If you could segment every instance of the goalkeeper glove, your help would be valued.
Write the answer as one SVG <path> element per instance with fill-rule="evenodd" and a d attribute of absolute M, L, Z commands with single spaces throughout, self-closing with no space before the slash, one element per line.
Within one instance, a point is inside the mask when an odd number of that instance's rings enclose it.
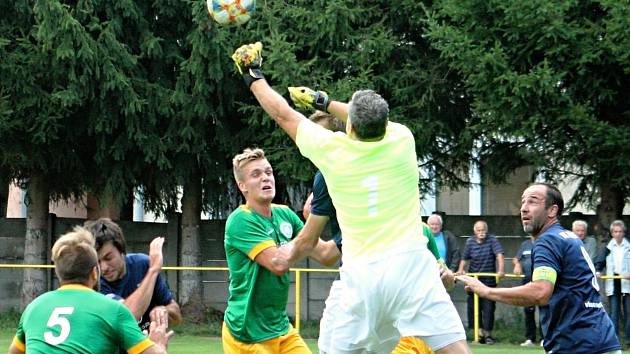
<path fill-rule="evenodd" d="M 330 102 L 328 95 L 323 91 L 315 91 L 307 87 L 288 87 L 291 99 L 296 107 L 300 109 L 309 110 L 318 110 L 326 112 Z"/>
<path fill-rule="evenodd" d="M 232 59 L 235 63 L 238 72 L 242 75 L 244 80 L 249 88 L 253 82 L 260 79 L 264 79 L 264 76 L 260 68 L 262 64 L 262 42 L 255 42 L 257 43 L 244 45 L 237 49 L 232 56 Z"/>

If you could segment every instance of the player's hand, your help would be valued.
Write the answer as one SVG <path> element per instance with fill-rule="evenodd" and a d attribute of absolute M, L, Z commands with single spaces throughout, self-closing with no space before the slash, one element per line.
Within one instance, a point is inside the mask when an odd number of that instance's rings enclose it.
<path fill-rule="evenodd" d="M 445 263 L 443 259 L 440 258 L 437 262 L 439 269 L 440 273 L 440 277 L 445 288 L 448 290 L 452 289 L 454 285 L 454 275 L 453 273 L 448 267 Z"/>
<path fill-rule="evenodd" d="M 441 268 L 440 271 L 440 277 L 444 286 L 446 290 L 450 290 L 454 287 L 455 281 L 455 277 L 453 273 L 450 269 L 445 268 Z"/>
<path fill-rule="evenodd" d="M 455 276 L 455 281 L 463 283 L 466 291 L 477 293 L 480 297 L 486 297 L 489 292 L 489 288 L 476 278 L 468 276 L 462 275 L 458 275 L 460 276 Z"/>
<path fill-rule="evenodd" d="M 520 266 L 515 266 L 513 272 L 513 273 L 517 275 L 521 275 L 522 273 L 522 267 Z"/>
<path fill-rule="evenodd" d="M 157 319 L 163 316 L 165 316 L 166 320 L 166 324 L 168 328 L 168 312 L 165 306 L 155 306 L 151 311 L 149 314 L 150 321 L 157 321 Z"/>
<path fill-rule="evenodd" d="M 240 47 L 233 53 L 232 58 L 238 71 L 243 77 L 248 87 L 255 81 L 259 79 L 263 79 L 264 77 L 261 70 L 262 62 L 262 42 L 257 42 L 253 44 L 247 44 Z"/>
<path fill-rule="evenodd" d="M 156 312 L 155 317 L 150 323 L 148 336 L 153 342 L 162 347 L 166 350 L 170 337 L 175 333 L 171 330 L 172 331 L 167 331 L 168 325 L 168 315 L 165 310 L 164 312 Z"/>
<path fill-rule="evenodd" d="M 290 97 L 294 104 L 296 108 L 304 110 L 319 110 L 325 112 L 327 112 L 328 105 L 330 104 L 330 100 L 326 92 L 322 91 L 315 91 L 307 87 L 288 87 Z"/>
<path fill-rule="evenodd" d="M 277 266 L 281 266 L 288 269 L 292 264 L 292 259 L 294 255 L 294 245 L 291 241 L 277 248 L 276 256 L 272 258 L 272 263 Z"/>
<path fill-rule="evenodd" d="M 162 250 L 163 246 L 165 240 L 164 237 L 157 237 L 150 243 L 149 256 L 149 268 L 150 270 L 159 272 L 163 264 L 163 254 Z"/>

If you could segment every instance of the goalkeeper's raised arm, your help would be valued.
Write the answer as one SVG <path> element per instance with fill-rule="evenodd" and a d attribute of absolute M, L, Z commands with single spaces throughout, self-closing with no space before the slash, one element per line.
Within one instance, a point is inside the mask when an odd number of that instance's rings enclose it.
<path fill-rule="evenodd" d="M 270 115 L 291 138 L 295 141 L 298 124 L 309 119 L 291 107 L 284 98 L 273 89 L 266 81 L 261 69 L 262 63 L 262 45 L 259 41 L 253 44 L 243 45 L 235 51 L 232 57 L 238 71 L 242 75 L 245 82 L 253 93 L 263 109 Z M 298 87 L 289 89 L 293 102 L 298 108 L 328 111 L 344 121 L 347 119 L 347 104 L 330 100 L 324 92 L 311 90 L 305 87 Z"/>

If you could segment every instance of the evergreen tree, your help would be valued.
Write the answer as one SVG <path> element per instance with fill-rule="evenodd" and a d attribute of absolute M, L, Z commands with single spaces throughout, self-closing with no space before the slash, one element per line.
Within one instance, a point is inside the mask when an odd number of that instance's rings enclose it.
<path fill-rule="evenodd" d="M 429 33 L 432 44 L 441 51 L 443 60 L 462 76 L 467 94 L 473 99 L 474 119 L 468 127 L 479 143 L 479 152 L 484 171 L 491 176 L 504 176 L 516 167 L 526 164 L 537 166 L 544 178 L 556 182 L 576 179 L 580 186 L 568 205 L 573 206 L 579 201 L 598 205 L 598 216 L 606 229 L 612 220 L 621 216 L 623 206 L 630 198 L 630 97 L 627 88 L 630 83 L 630 3 L 622 1 L 558 1 L 459 1 L 443 0 L 437 2 Z"/>

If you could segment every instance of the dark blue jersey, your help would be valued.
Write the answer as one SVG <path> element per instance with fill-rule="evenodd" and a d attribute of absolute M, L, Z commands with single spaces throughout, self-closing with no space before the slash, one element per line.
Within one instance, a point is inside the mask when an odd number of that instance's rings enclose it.
<path fill-rule="evenodd" d="M 101 293 L 114 298 L 119 297 L 125 299 L 136 290 L 144 278 L 149 268 L 149 257 L 144 254 L 127 254 L 125 258 L 126 268 L 126 272 L 122 279 L 115 282 L 108 282 L 102 276 L 100 280 Z M 170 303 L 173 299 L 172 294 L 161 274 L 160 274 L 157 279 L 149 306 L 138 323 L 141 329 L 148 330 L 150 322 L 149 313 L 155 306 L 166 305 Z"/>
<path fill-rule="evenodd" d="M 311 213 L 320 216 L 328 216 L 331 229 L 332 236 L 340 252 L 342 251 L 342 237 L 341 232 L 336 215 L 336 210 L 333 204 L 331 197 L 329 196 L 327 186 L 323 176 L 319 170 L 314 176 L 313 189 L 313 197 L 311 203 Z"/>
<path fill-rule="evenodd" d="M 595 274 L 595 270 L 580 239 L 574 234 L 556 223 L 545 230 L 534 243 L 533 252 L 533 268 L 548 267 L 555 269 L 557 276 L 553 293 L 548 304 L 540 307 L 541 324 L 544 338 L 544 349 L 549 353 L 596 354 L 621 349 L 620 344 L 616 336 L 613 324 L 603 307 L 599 292 L 599 286 Z"/>

